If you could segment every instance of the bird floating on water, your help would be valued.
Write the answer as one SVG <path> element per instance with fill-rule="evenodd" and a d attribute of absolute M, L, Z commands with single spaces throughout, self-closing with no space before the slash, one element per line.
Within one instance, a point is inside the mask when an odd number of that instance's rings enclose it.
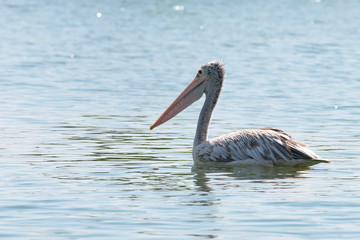
<path fill-rule="evenodd" d="M 272 166 L 308 166 L 323 162 L 330 162 L 322 159 L 312 151 L 308 149 L 306 144 L 296 141 L 292 137 L 281 130 L 268 127 L 259 129 L 246 129 L 234 132 L 208 140 L 208 129 L 212 114 L 220 94 L 224 80 L 225 72 L 224 65 L 219 61 L 212 61 L 201 66 L 194 79 L 166 110 L 150 128 L 150 130 L 164 123 L 172 118 L 196 101 L 200 99 L 205 92 L 206 98 L 199 116 L 195 137 L 193 143 L 193 151 L 192 153 L 195 164 L 206 165 L 249 165 Z"/>

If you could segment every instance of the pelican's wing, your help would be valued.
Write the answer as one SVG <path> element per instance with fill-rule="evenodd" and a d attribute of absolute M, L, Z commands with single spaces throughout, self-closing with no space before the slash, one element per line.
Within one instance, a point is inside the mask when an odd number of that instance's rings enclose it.
<path fill-rule="evenodd" d="M 308 149 L 306 145 L 293 139 L 287 134 L 280 130 L 271 128 L 263 128 L 265 129 L 251 130 L 244 130 L 221 136 L 199 145 L 196 149 L 197 160 L 201 162 L 234 163 L 238 163 L 274 166 L 279 165 L 284 165 L 288 166 L 297 165 L 307 162 L 305 165 L 312 165 L 319 161 L 327 162 Z"/>

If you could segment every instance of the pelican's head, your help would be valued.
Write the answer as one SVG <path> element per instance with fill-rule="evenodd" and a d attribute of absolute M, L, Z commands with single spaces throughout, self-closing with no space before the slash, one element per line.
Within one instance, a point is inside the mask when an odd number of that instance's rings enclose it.
<path fill-rule="evenodd" d="M 156 127 L 169 120 L 196 101 L 200 99 L 203 94 L 204 93 L 208 94 L 214 85 L 221 88 L 223 80 L 225 73 L 224 64 L 220 61 L 214 61 L 205 64 L 201 66 L 192 82 L 188 85 L 185 89 L 175 100 L 159 118 L 150 128 L 150 130 Z"/>
<path fill-rule="evenodd" d="M 203 78 L 205 86 L 204 91 L 207 94 L 212 89 L 218 88 L 222 86 L 223 81 L 225 73 L 225 69 L 223 63 L 220 61 L 214 61 L 205 64 L 201 66 L 201 67 L 198 71 L 199 78 Z"/>
<path fill-rule="evenodd" d="M 220 61 L 215 61 L 207 63 L 203 65 L 202 65 L 198 71 L 198 75 L 197 76 L 205 78 L 207 80 L 211 78 L 223 78 L 224 74 L 225 76 L 225 71 L 224 64 Z"/>

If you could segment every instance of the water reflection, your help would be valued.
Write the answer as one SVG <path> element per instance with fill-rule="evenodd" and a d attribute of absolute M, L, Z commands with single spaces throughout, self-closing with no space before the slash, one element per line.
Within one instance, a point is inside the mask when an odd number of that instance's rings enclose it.
<path fill-rule="evenodd" d="M 307 167 L 296 168 L 298 167 L 273 167 L 251 166 L 235 166 L 207 167 L 194 165 L 192 168 L 192 172 L 198 174 L 202 174 L 221 173 L 228 177 L 239 180 L 245 180 L 268 179 L 276 179 L 297 178 L 301 178 L 305 177 L 303 170 L 307 170 L 311 169 Z"/>
<path fill-rule="evenodd" d="M 200 191 L 207 192 L 211 192 L 213 189 L 210 182 L 212 180 L 221 180 L 222 184 L 226 185 L 228 183 L 229 187 L 234 180 L 252 180 L 252 182 L 265 182 L 266 180 L 283 179 L 306 178 L 306 174 L 305 170 L 309 170 L 308 167 L 297 168 L 291 167 L 273 167 L 251 166 L 246 166 L 238 167 L 240 166 L 216 167 L 200 166 L 194 165 L 192 168 L 192 173 L 194 173 L 194 183 L 198 186 Z M 229 180 L 232 181 L 229 184 Z"/>

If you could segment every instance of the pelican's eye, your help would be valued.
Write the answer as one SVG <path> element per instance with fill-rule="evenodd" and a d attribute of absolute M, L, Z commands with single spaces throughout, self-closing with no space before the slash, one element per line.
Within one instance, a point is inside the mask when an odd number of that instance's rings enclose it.
<path fill-rule="evenodd" d="M 200 75 L 204 73 L 203 72 L 200 68 L 200 70 L 198 70 L 198 74 Z"/>

